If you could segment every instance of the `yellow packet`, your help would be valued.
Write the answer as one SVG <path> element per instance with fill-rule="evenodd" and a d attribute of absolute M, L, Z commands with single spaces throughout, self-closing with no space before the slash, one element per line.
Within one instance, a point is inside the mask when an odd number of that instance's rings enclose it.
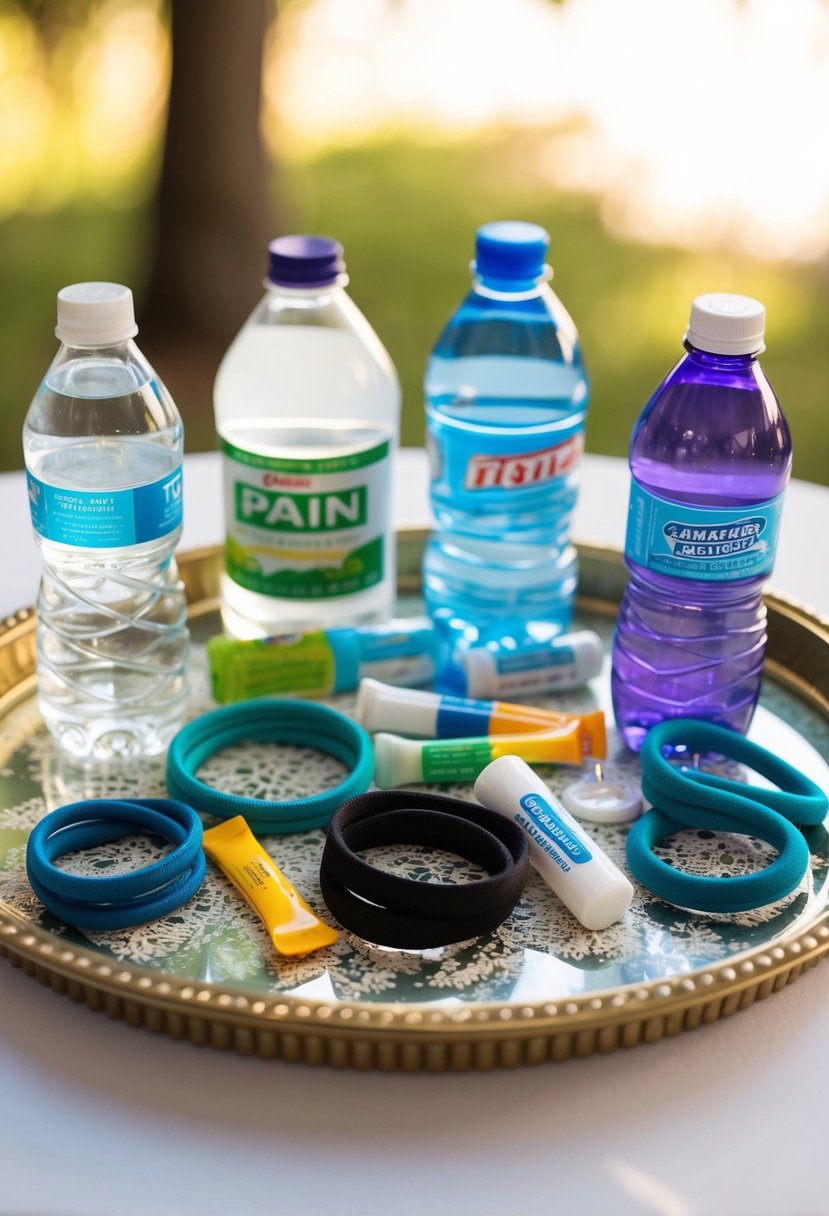
<path fill-rule="evenodd" d="M 203 833 L 204 852 L 225 874 L 262 920 L 278 953 L 287 956 L 303 955 L 332 944 L 338 939 L 338 933 L 318 918 L 300 894 L 278 868 L 253 835 L 244 817 L 236 816 Z"/>

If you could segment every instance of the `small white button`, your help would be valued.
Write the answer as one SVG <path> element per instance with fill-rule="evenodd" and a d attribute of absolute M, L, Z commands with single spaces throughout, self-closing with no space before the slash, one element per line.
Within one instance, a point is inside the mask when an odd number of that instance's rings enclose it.
<path fill-rule="evenodd" d="M 561 794 L 561 803 L 575 818 L 599 824 L 616 824 L 632 821 L 641 814 L 643 805 L 641 793 L 638 788 L 604 780 L 601 767 L 597 765 L 595 778 L 584 778 L 567 786 Z"/>

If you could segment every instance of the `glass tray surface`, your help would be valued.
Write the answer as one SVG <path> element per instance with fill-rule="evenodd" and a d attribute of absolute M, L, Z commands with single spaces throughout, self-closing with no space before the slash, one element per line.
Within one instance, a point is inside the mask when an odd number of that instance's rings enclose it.
<path fill-rule="evenodd" d="M 0 949 L 61 991 L 136 1023 L 201 1042 L 285 1058 L 369 1067 L 445 1068 L 486 1067 L 583 1054 L 656 1038 L 744 1006 L 795 976 L 829 946 L 829 836 L 824 826 L 807 832 L 812 864 L 799 889 L 777 904 L 739 915 L 711 916 L 674 909 L 637 885 L 633 905 L 622 921 L 603 931 L 584 930 L 535 872 L 511 918 L 488 936 L 436 950 L 409 952 L 375 947 L 343 931 L 335 945 L 301 959 L 278 958 L 260 921 L 212 864 L 200 891 L 182 910 L 149 924 L 118 932 L 82 933 L 53 919 L 27 884 L 24 861 L 27 835 L 46 811 L 83 797 L 165 795 L 163 760 L 78 770 L 59 758 L 38 718 L 32 678 L 15 682 L 0 703 Z M 308 749 L 241 744 L 209 760 L 200 775 L 215 787 L 250 797 L 298 798 L 340 782 L 345 772 L 336 759 Z M 776 752 L 829 791 L 829 721 L 820 709 L 768 672 L 749 738 Z M 695 831 L 672 838 L 661 851 L 666 860 L 699 874 L 750 873 L 772 858 L 769 846 L 750 838 Z M 263 838 L 266 849 L 323 919 L 332 920 L 319 894 L 318 875 L 324 832 Z M 425 880 L 464 881 L 480 875 L 476 867 L 453 856 L 403 846 L 374 852 L 374 860 L 392 870 Z M 205 595 L 193 602 L 190 716 L 212 709 L 204 642 L 221 627 L 214 600 Z M 147 837 L 133 837 L 72 858 L 71 868 L 80 874 L 131 869 L 157 858 L 159 849 Z M 534 702 L 570 712 L 610 707 L 608 659 L 603 672 L 588 688 Z M 582 601 L 576 623 L 601 633 L 608 653 L 616 607 L 584 582 L 597 594 Z M 606 777 L 637 782 L 638 762 L 610 728 Z M 624 870 L 627 827 L 585 827 Z M 575 779 L 572 767 L 538 769 L 555 792 Z M 403 567 L 416 568 L 417 538 L 402 539 Z M 205 567 L 208 590 L 218 559 L 212 552 L 191 559 Z M 471 785 L 421 787 L 470 799 Z M 330 697 L 328 704 L 347 714 L 353 711 L 355 696 Z M 731 762 L 709 766 L 744 781 L 746 773 Z M 405 615 L 420 609 L 415 595 L 403 595 L 398 609 Z M 618 556 L 598 554 L 598 566 L 619 567 Z"/>

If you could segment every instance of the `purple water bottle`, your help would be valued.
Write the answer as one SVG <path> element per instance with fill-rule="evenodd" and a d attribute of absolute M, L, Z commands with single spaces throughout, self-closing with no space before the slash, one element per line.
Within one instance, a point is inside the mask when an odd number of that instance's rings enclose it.
<path fill-rule="evenodd" d="M 763 345 L 765 310 L 758 301 L 737 295 L 711 294 L 695 299 L 684 344 L 687 352 L 650 399 L 633 430 L 630 451 L 631 487 L 625 554 L 630 580 L 620 608 L 613 651 L 612 694 L 617 725 L 627 745 L 638 751 L 649 728 L 668 718 L 696 717 L 746 732 L 758 697 L 767 635 L 762 590 L 773 565 L 784 491 L 790 475 L 792 455 L 791 435 L 775 395 L 757 360 Z"/>

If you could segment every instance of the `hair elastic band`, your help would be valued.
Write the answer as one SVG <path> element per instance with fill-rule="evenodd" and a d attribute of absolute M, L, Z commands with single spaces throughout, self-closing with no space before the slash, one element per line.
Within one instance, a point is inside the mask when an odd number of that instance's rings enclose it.
<path fill-rule="evenodd" d="M 473 938 L 492 931 L 510 915 L 526 884 L 528 869 L 528 842 L 517 825 L 488 809 L 459 799 L 404 791 L 378 791 L 354 798 L 339 808 L 330 823 L 320 870 L 320 888 L 329 910 L 346 929 L 371 942 L 402 949 L 427 949 Z M 393 844 L 421 844 L 456 854 L 486 869 L 488 877 L 467 883 L 431 883 L 382 871 L 358 855 L 361 850 Z"/>
<path fill-rule="evenodd" d="M 86 800 L 60 807 L 39 822 L 29 837 L 26 855 L 27 874 L 33 891 L 55 917 L 81 929 L 114 930 L 132 927 L 166 915 L 187 902 L 198 891 L 205 874 L 205 859 L 202 849 L 202 825 L 194 809 L 179 802 L 165 799 Z M 173 849 L 158 861 L 128 873 L 102 877 L 73 874 L 56 867 L 53 862 L 66 854 L 101 845 L 137 833 L 157 834 L 174 845 Z"/>
<path fill-rule="evenodd" d="M 816 826 L 823 821 L 829 801 L 818 785 L 772 753 L 729 730 L 701 720 L 677 719 L 658 724 L 647 734 L 641 753 L 643 795 L 654 807 L 632 825 L 627 842 L 627 862 L 634 876 L 647 888 L 670 904 L 701 911 L 719 913 L 739 912 L 777 902 L 797 887 L 809 865 L 809 849 L 797 826 Z M 682 873 L 655 856 L 652 849 L 659 840 L 688 828 L 704 829 L 752 836 L 770 843 L 780 854 L 767 867 L 753 874 L 722 878 Z M 663 748 L 683 743 L 691 754 L 717 753 L 746 765 L 780 787 L 774 790 L 746 785 L 717 774 L 675 768 L 663 755 Z"/>
<path fill-rule="evenodd" d="M 364 729 L 328 706 L 292 699 L 278 698 L 241 702 L 206 713 L 180 730 L 169 747 L 166 778 L 169 793 L 194 805 L 201 811 L 225 820 L 238 815 L 245 817 L 255 834 L 282 834 L 300 832 L 325 826 L 336 808 L 345 800 L 367 790 L 373 775 L 373 752 L 370 738 Z M 307 798 L 282 800 L 252 799 L 217 790 L 196 778 L 198 770 L 211 756 L 240 741 L 284 744 L 312 748 L 334 756 L 351 770 L 347 778 L 337 786 Z"/>

